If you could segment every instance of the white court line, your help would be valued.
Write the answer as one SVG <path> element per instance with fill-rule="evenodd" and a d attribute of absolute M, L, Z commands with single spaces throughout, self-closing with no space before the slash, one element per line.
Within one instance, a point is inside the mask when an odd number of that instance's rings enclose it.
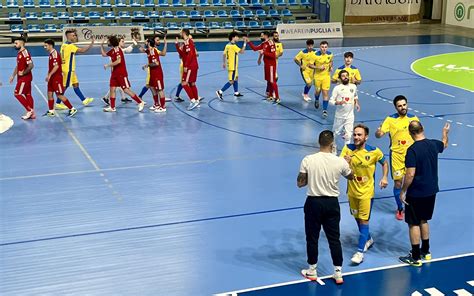
<path fill-rule="evenodd" d="M 472 281 L 468 281 L 467 283 L 472 286 L 474 286 L 474 280 L 470 280 Z"/>
<path fill-rule="evenodd" d="M 455 98 L 455 96 L 450 94 L 435 90 L 433 90 L 433 92 L 444 95 L 450 97 Z"/>
<path fill-rule="evenodd" d="M 455 290 L 453 291 L 456 295 L 461 296 L 472 296 L 472 294 L 464 289 L 458 289 L 460 290 Z"/>
<path fill-rule="evenodd" d="M 442 293 L 442 292 L 437 289 L 433 287 L 431 288 L 424 289 L 429 295 L 434 296 L 444 296 L 446 295 Z"/>
<path fill-rule="evenodd" d="M 302 280 L 298 280 L 269 285 L 262 286 L 258 287 L 245 289 L 222 293 L 214 294 L 214 296 L 226 296 L 235 295 L 241 293 L 260 290 L 264 289 L 277 287 L 300 283 L 309 282 L 308 278 Z M 347 276 L 352 275 L 377 271 L 391 269 L 402 267 L 411 267 L 406 264 L 401 263 L 398 264 L 380 267 L 361 270 L 345 273 L 343 273 L 343 276 Z M 474 253 L 466 253 L 464 254 L 456 255 L 433 259 L 428 262 L 436 262 L 465 257 L 474 256 Z M 326 275 L 328 276 L 319 277 L 317 278 L 322 280 L 332 278 L 332 275 Z"/>

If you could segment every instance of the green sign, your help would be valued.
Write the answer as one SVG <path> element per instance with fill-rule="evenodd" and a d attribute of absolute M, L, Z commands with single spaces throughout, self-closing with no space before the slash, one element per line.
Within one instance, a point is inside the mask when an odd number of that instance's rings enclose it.
<path fill-rule="evenodd" d="M 456 20 L 461 21 L 464 19 L 466 12 L 466 11 L 465 7 L 463 3 L 457 3 L 454 9 L 454 13 Z"/>

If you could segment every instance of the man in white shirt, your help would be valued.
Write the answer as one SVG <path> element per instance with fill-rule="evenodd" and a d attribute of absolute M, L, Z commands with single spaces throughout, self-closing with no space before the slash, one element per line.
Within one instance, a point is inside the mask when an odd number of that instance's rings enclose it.
<path fill-rule="evenodd" d="M 297 186 L 300 187 L 308 186 L 307 193 L 307 198 L 304 206 L 305 220 L 305 228 L 307 247 L 307 251 L 309 268 L 301 271 L 303 276 L 313 281 L 317 280 L 318 243 L 319 235 L 322 226 L 327 237 L 334 267 L 334 273 L 333 277 L 337 284 L 343 284 L 342 271 L 342 267 L 343 259 L 339 228 L 340 218 L 340 208 L 338 200 L 339 192 L 339 180 L 341 175 L 352 181 L 354 177 L 349 165 L 344 159 L 332 154 L 334 143 L 334 136 L 332 131 L 326 130 L 320 133 L 319 138 L 320 152 L 307 156 L 301 161 L 300 171 L 297 180 Z"/>
<path fill-rule="evenodd" d="M 329 103 L 336 106 L 335 119 L 334 118 L 333 130 L 336 140 L 343 131 L 344 144 L 346 145 L 350 143 L 354 124 L 354 106 L 359 113 L 360 107 L 357 92 L 357 88 L 355 84 L 349 83 L 349 73 L 345 70 L 341 70 L 338 76 L 342 83 L 334 87 Z"/>

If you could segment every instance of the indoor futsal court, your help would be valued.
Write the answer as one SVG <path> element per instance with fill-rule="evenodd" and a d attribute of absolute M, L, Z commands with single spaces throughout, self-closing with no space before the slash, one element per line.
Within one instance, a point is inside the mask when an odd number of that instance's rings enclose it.
<path fill-rule="evenodd" d="M 19 117 L 23 111 L 12 95 L 14 87 L 7 82 L 15 63 L 14 54 L 0 59 L 1 112 L 12 117 L 16 124 L 0 137 L 1 176 L 0 285 L 2 295 L 396 295 L 472 295 L 474 288 L 473 150 L 474 146 L 474 56 L 471 39 L 412 38 L 387 43 L 388 38 L 370 39 L 347 42 L 329 40 L 329 50 L 335 54 L 334 66 L 342 65 L 344 51 L 354 52 L 354 65 L 360 69 L 363 81 L 359 88 L 360 110 L 355 121 L 367 124 L 370 129 L 369 145 L 379 146 L 388 157 L 389 138 L 376 139 L 373 134 L 385 117 L 395 112 L 392 101 L 400 93 L 408 98 L 409 112 L 420 117 L 429 138 L 440 139 L 443 124 L 451 122 L 449 149 L 439 156 L 439 192 L 431 228 L 431 249 L 433 260 L 419 268 L 401 264 L 397 259 L 410 250 L 406 223 L 394 219 L 395 203 L 390 179 L 388 188 L 376 191 L 370 225 L 375 244 L 367 253 L 362 264 L 353 267 L 349 261 L 357 247 L 358 229 L 349 211 L 347 197 L 341 194 L 341 238 L 344 255 L 344 285 L 337 286 L 330 277 L 333 270 L 326 239 L 322 231 L 319 245 L 318 282 L 311 282 L 301 277 L 300 270 L 307 266 L 303 207 L 307 190 L 295 187 L 301 158 L 317 150 L 317 136 L 323 130 L 332 128 L 335 107 L 329 106 L 329 118 L 322 119 L 320 110 L 302 100 L 303 83 L 293 58 L 305 45 L 304 41 L 283 42 L 285 51 L 278 64 L 281 105 L 264 101 L 263 67 L 256 64 L 258 54 L 248 49 L 240 57 L 239 82 L 242 98 L 235 100 L 230 89 L 219 101 L 214 93 L 227 81 L 227 72 L 221 68 L 223 42 L 211 51 L 199 50 L 200 69 L 197 85 L 204 100 L 199 108 L 187 112 L 187 96 L 182 92 L 185 103 L 168 102 L 166 115 L 151 113 L 148 109 L 152 101 L 149 91 L 144 98 L 149 105 L 139 114 L 134 103 L 122 104 L 118 100 L 116 113 L 103 113 L 101 99 L 108 89 L 109 72 L 102 68 L 107 59 L 97 54 L 77 56 L 77 72 L 83 93 L 96 101 L 84 108 L 70 88 L 66 94 L 80 110 L 72 119 L 62 110 L 56 118 L 40 117 L 34 121 L 22 121 Z M 35 65 L 33 91 L 38 114 L 47 110 L 45 77 L 48 57 L 33 55 Z M 143 87 L 146 74 L 140 68 L 146 61 L 146 54 L 133 53 L 125 56 L 133 91 L 138 92 Z M 166 97 L 172 98 L 179 79 L 179 60 L 176 51 L 163 58 Z M 167 47 L 174 52 L 174 36 Z M 375 180 L 380 180 L 381 170 L 378 166 Z M 436 60 L 432 68 L 427 58 Z M 341 189 L 347 182 L 341 179 Z"/>

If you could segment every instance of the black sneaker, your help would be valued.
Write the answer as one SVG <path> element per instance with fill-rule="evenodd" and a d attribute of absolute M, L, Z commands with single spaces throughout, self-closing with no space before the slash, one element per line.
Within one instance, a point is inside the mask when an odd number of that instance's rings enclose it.
<path fill-rule="evenodd" d="M 322 118 L 325 119 L 328 117 L 328 113 L 325 109 L 322 114 Z"/>
<path fill-rule="evenodd" d="M 127 103 L 134 102 L 132 100 L 127 98 L 125 98 L 121 99 L 121 102 L 123 103 Z"/>
<path fill-rule="evenodd" d="M 408 255 L 399 257 L 399 260 L 403 263 L 409 264 L 409 265 L 418 267 L 422 266 L 422 261 L 420 259 L 418 260 L 413 259 L 413 258 L 410 252 Z"/>
<path fill-rule="evenodd" d="M 217 97 L 222 101 L 223 101 L 223 92 L 220 90 L 218 90 L 215 92 Z"/>
<path fill-rule="evenodd" d="M 429 261 L 432 259 L 432 256 L 430 252 L 424 253 L 425 252 L 421 252 L 420 256 L 422 260 Z"/>
<path fill-rule="evenodd" d="M 106 106 L 109 106 L 110 104 L 110 100 L 108 98 L 104 97 L 103 96 L 102 100 Z"/>
<path fill-rule="evenodd" d="M 243 97 L 243 94 L 239 93 L 241 92 L 236 92 L 235 94 L 234 92 L 234 97 Z"/>
<path fill-rule="evenodd" d="M 319 100 L 315 100 L 314 105 L 316 109 L 319 109 L 320 105 L 320 104 Z"/>
<path fill-rule="evenodd" d="M 180 98 L 182 97 L 176 96 L 174 99 L 175 102 L 184 102 L 184 99 Z"/>

